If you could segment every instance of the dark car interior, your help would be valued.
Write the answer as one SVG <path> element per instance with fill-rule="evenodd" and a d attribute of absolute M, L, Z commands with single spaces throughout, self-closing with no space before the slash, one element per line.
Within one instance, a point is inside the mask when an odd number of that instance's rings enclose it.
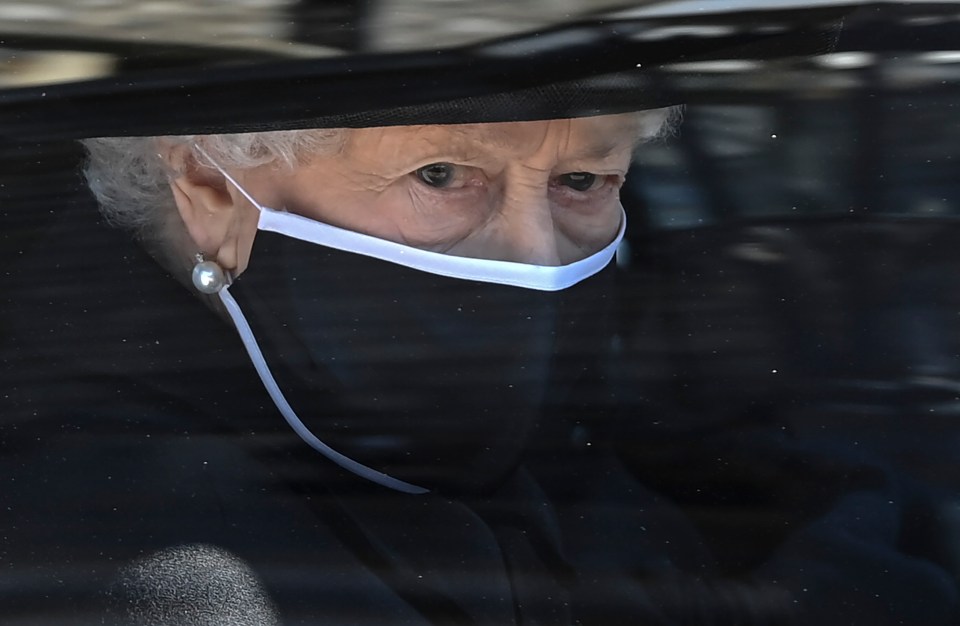
<path fill-rule="evenodd" d="M 956 624 L 960 615 L 960 127 L 960 2 L 576 2 L 562 12 L 542 3 L 465 8 L 464 3 L 298 1 L 231 11 L 225 6 L 148 18 L 116 1 L 116 29 L 93 25 L 66 11 L 0 22 L 0 577 L 0 624 L 113 624 L 103 602 L 137 603 L 136 583 L 117 591 L 113 570 L 146 554 L 225 533 L 221 546 L 252 564 L 285 624 L 338 623 L 831 624 Z M 221 381 L 260 391 L 244 361 L 225 371 L 214 369 L 239 353 L 219 319 L 193 318 L 175 334 L 151 334 L 154 320 L 179 321 L 172 311 L 195 298 L 161 271 L 129 236 L 104 223 L 81 175 L 82 138 L 536 120 L 616 113 L 676 105 L 683 113 L 671 132 L 638 148 L 621 197 L 629 222 L 604 296 L 578 285 L 561 301 L 570 323 L 556 332 L 559 347 L 527 474 L 509 492 L 461 494 L 455 486 L 422 506 L 351 483 L 311 455 L 279 422 L 267 424 L 244 408 L 263 403 L 255 393 L 227 396 Z M 510 592 L 498 586 L 487 562 L 446 536 L 479 520 L 493 529 L 512 575 Z M 248 604 L 246 616 L 202 622 L 186 597 L 182 624 L 270 623 Z M 82 59 L 80 73 L 63 79 L 30 69 L 69 58 Z M 244 24 L 284 24 L 285 34 L 262 36 Z M 563 610 L 552 604 L 555 589 L 577 589 Z M 556 575 L 549 583 L 526 571 L 533 560 Z M 592 543 L 617 540 L 624 548 L 613 558 Z M 580 562 L 601 573 L 591 584 L 577 579 Z M 451 512 L 445 499 L 468 503 L 473 518 Z M 512 606 L 509 595 L 539 598 L 534 608 Z M 541 500 L 556 508 L 561 522 L 544 521 Z M 208 471 L 212 487 L 190 487 L 200 471 Z M 604 299 L 602 339 L 592 304 Z M 236 490 L 229 478 L 249 472 L 248 486 Z M 324 567 L 349 552 L 336 576 Z"/>

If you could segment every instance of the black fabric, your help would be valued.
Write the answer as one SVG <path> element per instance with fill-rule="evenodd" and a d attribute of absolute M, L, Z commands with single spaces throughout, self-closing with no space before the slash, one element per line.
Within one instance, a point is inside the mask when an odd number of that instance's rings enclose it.
<path fill-rule="evenodd" d="M 214 545 L 244 560 L 263 581 L 286 623 L 423 624 L 947 624 L 956 617 L 956 585 L 947 569 L 905 545 L 902 534 L 926 497 L 921 490 L 906 490 L 902 476 L 840 442 L 796 439 L 768 420 L 732 416 L 721 407 L 689 413 L 661 402 L 626 373 L 639 355 L 622 351 L 599 320 L 572 314 L 560 332 L 544 411 L 513 467 L 482 492 L 413 496 L 391 492 L 340 470 L 296 439 L 266 396 L 230 326 L 163 272 L 123 235 L 102 227 L 88 202 L 64 211 L 2 277 L 0 456 L 1 613 L 5 624 L 90 624 L 100 619 L 102 595 L 120 569 L 135 559 L 178 544 Z M 723 546 L 724 512 L 737 518 L 738 537 L 756 536 L 755 553 L 729 553 Z M 621 316 L 608 302 L 599 308 L 633 327 L 649 323 L 643 306 Z"/>
<path fill-rule="evenodd" d="M 360 255 L 335 250 L 266 232 L 257 235 L 249 269 L 230 287 L 266 355 L 267 362 L 295 411 L 316 436 L 347 456 L 387 474 L 429 489 L 480 489 L 498 482 L 517 465 L 543 405 L 558 324 L 562 324 L 561 294 L 440 277 Z"/>

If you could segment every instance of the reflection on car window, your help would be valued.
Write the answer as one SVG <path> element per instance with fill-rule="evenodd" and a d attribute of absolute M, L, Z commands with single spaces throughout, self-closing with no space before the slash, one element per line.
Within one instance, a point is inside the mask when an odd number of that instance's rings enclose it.
<path fill-rule="evenodd" d="M 264 2 L 232 6 L 104 2 L 0 8 L 17 19 L 0 28 L 0 389 L 0 612 L 3 624 L 954 624 L 959 616 L 956 422 L 960 394 L 957 220 L 958 3 L 636 3 L 574 2 L 570 7 L 385 1 L 372 3 Z"/>

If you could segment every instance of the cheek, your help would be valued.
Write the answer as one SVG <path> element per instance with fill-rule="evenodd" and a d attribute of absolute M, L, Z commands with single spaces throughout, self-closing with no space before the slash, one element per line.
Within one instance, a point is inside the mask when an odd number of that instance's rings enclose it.
<path fill-rule="evenodd" d="M 258 225 L 260 213 L 257 209 L 250 207 L 241 220 L 239 228 L 238 238 L 237 267 L 235 271 L 237 275 L 243 272 L 248 266 L 253 246 L 254 241 L 258 231 Z"/>
<path fill-rule="evenodd" d="M 378 219 L 378 213 L 373 210 L 387 187 L 383 180 L 370 176 L 364 176 L 328 159 L 318 159 L 309 167 L 301 169 L 286 185 L 281 185 L 282 194 L 279 202 L 274 208 L 282 209 L 321 222 L 356 232 L 387 238 L 383 231 L 390 225 Z"/>
<path fill-rule="evenodd" d="M 396 235 L 389 238 L 412 246 L 430 250 L 443 251 L 469 235 L 486 221 L 490 206 L 487 189 L 481 186 L 456 189 L 432 189 L 411 180 L 396 183 L 378 202 L 375 210 L 394 225 Z"/>

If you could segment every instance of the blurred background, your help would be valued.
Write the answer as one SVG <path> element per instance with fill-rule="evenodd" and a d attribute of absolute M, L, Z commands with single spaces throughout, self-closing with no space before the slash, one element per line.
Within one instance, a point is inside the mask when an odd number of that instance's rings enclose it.
<path fill-rule="evenodd" d="M 456 46 L 531 31 L 593 15 L 624 4 L 613 0 L 527 0 L 515 2 L 477 2 L 470 0 L 240 0 L 160 1 L 142 2 L 135 0 L 43 0 L 28 2 L 7 2 L 0 5 L 0 86 L 18 86 L 69 81 L 111 75 L 120 65 L 164 62 L 160 59 L 145 59 L 151 47 L 169 50 L 196 47 L 232 50 L 240 59 L 254 55 L 315 58 L 351 51 L 394 51 Z"/>

